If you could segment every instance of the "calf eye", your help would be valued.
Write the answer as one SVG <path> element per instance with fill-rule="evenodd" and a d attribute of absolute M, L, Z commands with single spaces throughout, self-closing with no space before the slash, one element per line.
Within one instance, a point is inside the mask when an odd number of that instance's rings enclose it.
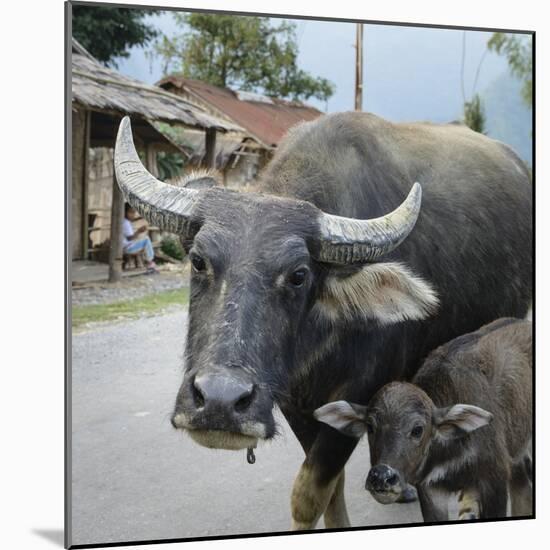
<path fill-rule="evenodd" d="M 190 259 L 193 267 L 195 271 L 199 272 L 203 272 L 206 268 L 206 264 L 203 258 L 193 253 Z"/>
<path fill-rule="evenodd" d="M 306 269 L 300 269 L 295 271 L 291 274 L 289 278 L 289 282 L 294 286 L 297 287 L 301 287 L 304 283 L 306 279 L 307 273 Z"/>
<path fill-rule="evenodd" d="M 421 437 L 424 431 L 422 426 L 421 425 L 417 425 L 412 429 L 410 434 L 411 436 L 412 437 L 417 439 Z"/>

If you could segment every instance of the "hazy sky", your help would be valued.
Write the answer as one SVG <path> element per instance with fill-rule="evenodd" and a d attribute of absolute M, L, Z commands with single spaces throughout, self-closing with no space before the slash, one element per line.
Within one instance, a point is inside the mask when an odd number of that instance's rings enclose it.
<path fill-rule="evenodd" d="M 461 64 L 464 31 L 379 25 L 364 25 L 364 91 L 363 108 L 394 121 L 413 120 L 431 120 L 443 122 L 455 119 L 462 113 Z M 310 98 L 309 103 L 324 111 L 333 112 L 353 109 L 355 68 L 355 23 L 296 20 L 299 49 L 299 66 L 317 76 L 328 78 L 336 85 L 336 91 L 327 104 Z M 118 71 L 146 82 L 153 83 L 162 77 L 160 60 L 149 60 L 142 48 L 132 48 L 130 58 L 119 60 Z M 467 100 L 471 95 L 475 74 L 491 34 L 475 31 L 466 31 L 464 80 Z M 475 91 L 481 91 L 495 78 L 507 70 L 507 60 L 493 53 L 486 53 Z M 170 11 L 149 19 L 162 33 L 171 36 L 178 30 Z"/>

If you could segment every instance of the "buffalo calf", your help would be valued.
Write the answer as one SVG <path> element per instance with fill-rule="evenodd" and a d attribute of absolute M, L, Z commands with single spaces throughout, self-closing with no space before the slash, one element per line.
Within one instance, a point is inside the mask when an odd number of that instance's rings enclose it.
<path fill-rule="evenodd" d="M 508 493 L 511 496 L 512 516 L 526 516 L 532 514 L 531 471 L 530 451 L 532 424 L 532 324 L 528 321 L 507 318 L 495 321 L 474 332 L 457 338 L 433 351 L 413 379 L 413 383 L 393 382 L 382 387 L 374 396 L 367 407 L 343 401 L 330 402 L 315 411 L 315 418 L 350 436 L 360 437 L 367 432 L 372 466 L 365 485 L 379 503 L 395 502 L 410 483 L 416 486 L 425 522 L 448 520 L 448 510 L 438 503 L 437 493 L 459 493 L 459 519 L 506 517 Z"/>

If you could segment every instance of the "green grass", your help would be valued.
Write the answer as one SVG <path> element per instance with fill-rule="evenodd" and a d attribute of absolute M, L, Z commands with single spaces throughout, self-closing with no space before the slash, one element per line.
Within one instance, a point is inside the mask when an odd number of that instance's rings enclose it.
<path fill-rule="evenodd" d="M 148 314 L 157 313 L 170 306 L 177 305 L 184 306 L 188 304 L 189 296 L 189 292 L 188 288 L 183 288 L 150 295 L 131 300 L 116 302 L 108 304 L 99 304 L 80 306 L 74 306 L 72 309 L 72 324 L 73 328 L 78 328 L 85 324 L 93 322 L 101 322 L 125 319 L 133 319 L 138 317 L 143 313 Z"/>

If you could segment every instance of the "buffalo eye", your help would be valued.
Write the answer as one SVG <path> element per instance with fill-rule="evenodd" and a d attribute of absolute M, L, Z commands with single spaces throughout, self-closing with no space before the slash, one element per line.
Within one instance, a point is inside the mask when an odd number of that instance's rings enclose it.
<path fill-rule="evenodd" d="M 191 262 L 194 270 L 197 272 L 202 272 L 206 270 L 206 264 L 204 259 L 200 256 L 196 254 L 192 254 L 191 258 Z"/>
<path fill-rule="evenodd" d="M 373 424 L 369 421 L 367 421 L 366 424 L 366 430 L 368 434 L 372 434 L 374 432 L 374 428 Z"/>
<path fill-rule="evenodd" d="M 421 425 L 417 425 L 411 430 L 410 434 L 412 438 L 419 439 L 422 435 L 424 430 L 422 426 Z"/>
<path fill-rule="evenodd" d="M 299 269 L 295 271 L 290 275 L 289 280 L 290 284 L 291 284 L 296 287 L 301 287 L 304 283 L 306 279 L 307 275 L 307 270 L 305 269 Z"/>

